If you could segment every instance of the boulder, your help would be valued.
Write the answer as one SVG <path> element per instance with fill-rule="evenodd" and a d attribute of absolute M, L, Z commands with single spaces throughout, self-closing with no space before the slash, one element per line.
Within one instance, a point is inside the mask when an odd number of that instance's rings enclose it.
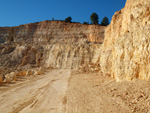
<path fill-rule="evenodd" d="M 14 80 L 16 80 L 16 72 L 12 72 L 5 75 L 4 83 L 5 82 L 10 82 Z"/>

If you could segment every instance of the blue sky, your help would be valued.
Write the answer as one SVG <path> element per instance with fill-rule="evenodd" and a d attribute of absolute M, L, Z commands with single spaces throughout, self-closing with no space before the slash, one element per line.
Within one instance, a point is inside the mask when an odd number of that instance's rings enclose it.
<path fill-rule="evenodd" d="M 89 21 L 90 23 L 90 15 L 94 12 L 96 12 L 99 16 L 99 20 L 101 23 L 102 18 L 106 16 L 111 20 L 113 14 L 117 11 L 124 7 L 125 5 L 126 0 L 0 0 L 0 26 L 17 26 L 21 24 L 36 22 L 47 20 L 51 20 L 53 18 L 56 20 L 63 20 L 67 17 L 70 16 L 72 17 L 72 21 L 76 22 L 80 22 L 83 23 L 83 21 Z"/>

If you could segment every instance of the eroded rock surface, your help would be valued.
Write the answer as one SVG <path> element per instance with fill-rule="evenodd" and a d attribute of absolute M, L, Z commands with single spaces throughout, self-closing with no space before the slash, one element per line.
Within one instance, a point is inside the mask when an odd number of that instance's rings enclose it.
<path fill-rule="evenodd" d="M 9 75 L 11 80 L 12 77 L 13 78 L 10 73 L 12 72 L 19 71 L 20 73 L 25 70 L 26 71 L 27 71 L 25 75 L 30 75 L 34 72 L 27 70 L 29 69 L 34 69 L 34 70 L 41 67 L 52 68 L 77 68 L 81 65 L 83 65 L 89 63 L 96 63 L 98 60 L 100 56 L 101 45 L 103 41 L 104 37 L 104 32 L 105 27 L 98 25 L 85 25 L 78 23 L 69 23 L 61 21 L 44 21 L 42 22 L 27 24 L 15 27 L 1 27 L 0 30 L 0 60 L 1 58 L 0 65 L 0 69 L 1 75 L 7 75 L 6 77 L 7 79 Z"/>
<path fill-rule="evenodd" d="M 125 7 L 121 10 L 115 13 L 112 19 L 111 23 L 106 29 L 105 34 L 105 38 L 101 55 L 101 62 L 100 62 L 102 70 L 105 75 L 110 75 L 119 81 L 122 80 L 131 80 L 135 78 L 139 78 L 141 79 L 148 80 L 150 76 L 150 54 L 149 56 L 150 50 L 150 44 L 149 46 L 150 38 L 150 1 L 148 0 L 137 0 L 139 1 L 131 0 L 127 0 Z"/>
<path fill-rule="evenodd" d="M 92 64 L 92 68 L 94 69 L 94 64 L 98 65 L 98 61 L 100 66 L 99 69 L 103 74 L 114 77 L 117 81 L 126 80 L 132 80 L 136 78 L 147 80 L 150 78 L 150 44 L 149 46 L 150 38 L 150 4 L 149 0 L 127 0 L 125 7 L 119 11 L 115 13 L 113 17 L 110 25 L 105 29 L 105 27 L 98 25 L 83 25 L 79 23 L 69 23 L 58 21 L 44 21 L 42 22 L 23 25 L 16 27 L 10 27 L 0 28 L 0 67 L 0 73 L 9 72 L 9 73 L 17 69 L 37 68 L 42 66 L 54 68 L 77 68 L 80 66 L 84 67 L 79 70 L 85 70 L 85 65 Z M 101 46 L 103 40 L 105 36 L 104 44 Z"/>

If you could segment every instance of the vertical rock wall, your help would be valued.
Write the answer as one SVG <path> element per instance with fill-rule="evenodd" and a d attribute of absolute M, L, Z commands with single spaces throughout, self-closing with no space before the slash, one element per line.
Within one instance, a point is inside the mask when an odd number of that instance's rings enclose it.
<path fill-rule="evenodd" d="M 118 81 L 123 80 L 131 80 L 135 78 L 139 78 L 141 79 L 148 80 L 150 76 L 150 1 L 148 0 L 137 0 L 139 1 L 133 0 L 127 0 L 125 7 L 121 10 L 115 13 L 112 19 L 111 23 L 106 29 L 105 34 L 105 38 L 102 51 L 101 54 L 101 62 L 100 62 L 102 70 L 105 75 L 109 75 L 113 77 Z"/>
<path fill-rule="evenodd" d="M 1 27 L 0 30 L 0 42 L 1 40 L 0 49 L 0 59 L 1 59 L 0 63 L 0 67 L 9 69 L 14 68 L 25 68 L 40 67 L 47 66 L 45 67 L 64 68 L 77 68 L 81 65 L 82 65 L 86 63 L 93 63 L 97 62 L 100 56 L 100 53 L 101 45 L 103 41 L 104 37 L 105 27 L 98 25 L 85 25 L 78 23 L 69 23 L 61 21 L 44 21 L 42 22 L 34 23 L 22 25 L 14 27 Z"/>

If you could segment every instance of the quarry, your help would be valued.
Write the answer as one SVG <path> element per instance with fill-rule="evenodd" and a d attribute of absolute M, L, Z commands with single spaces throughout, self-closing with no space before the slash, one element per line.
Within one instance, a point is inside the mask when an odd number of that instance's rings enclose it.
<path fill-rule="evenodd" d="M 84 24 L 72 22 L 56 21 L 45 21 L 33 23 L 12 27 L 0 27 L 0 113 L 150 113 L 150 81 L 149 83 L 150 76 L 150 31 L 150 0 L 127 0 L 124 8 L 116 12 L 112 18 L 110 25 L 106 26 Z"/>

